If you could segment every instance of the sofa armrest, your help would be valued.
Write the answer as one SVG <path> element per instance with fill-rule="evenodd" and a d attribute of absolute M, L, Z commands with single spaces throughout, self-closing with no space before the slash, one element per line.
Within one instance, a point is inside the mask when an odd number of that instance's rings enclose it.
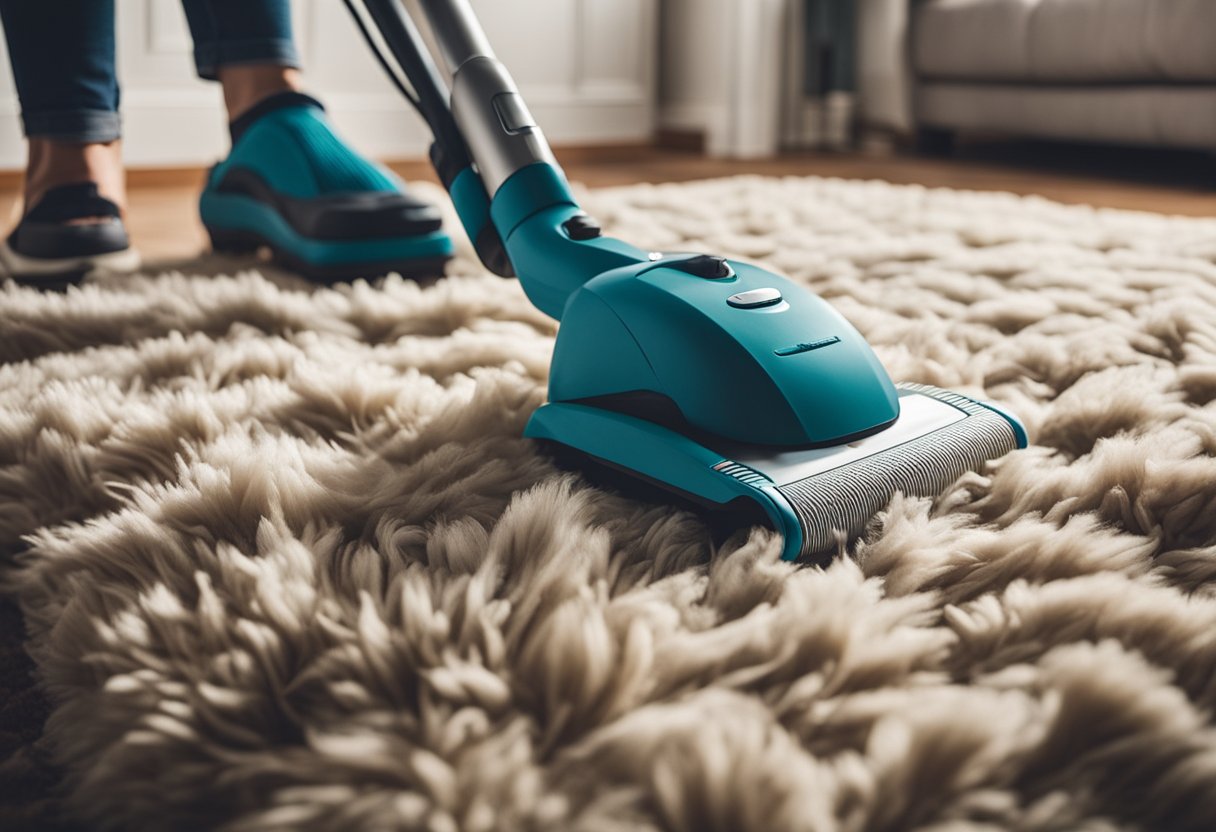
<path fill-rule="evenodd" d="M 912 12 L 910 0 L 858 0 L 858 90 L 862 124 L 909 133 L 914 127 L 912 104 L 913 83 L 909 50 L 909 32 Z"/>

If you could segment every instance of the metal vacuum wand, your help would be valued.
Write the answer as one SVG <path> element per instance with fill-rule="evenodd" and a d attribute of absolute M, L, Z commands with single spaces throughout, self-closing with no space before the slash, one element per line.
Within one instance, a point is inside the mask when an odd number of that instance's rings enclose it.
<path fill-rule="evenodd" d="M 542 162 L 558 167 L 550 147 L 506 67 L 497 59 L 480 23 L 467 0 L 419 0 L 418 4 L 440 53 L 436 56 L 452 78 L 450 108 L 490 198 L 512 174 L 529 165 Z"/>

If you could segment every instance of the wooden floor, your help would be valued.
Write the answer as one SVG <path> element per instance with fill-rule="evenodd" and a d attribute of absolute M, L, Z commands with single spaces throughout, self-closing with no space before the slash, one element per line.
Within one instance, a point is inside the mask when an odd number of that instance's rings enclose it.
<path fill-rule="evenodd" d="M 1216 216 L 1216 162 L 1206 154 L 1166 153 L 1023 143 L 997 143 L 965 146 L 948 160 L 895 153 L 799 153 L 766 160 L 738 161 L 711 160 L 695 153 L 641 148 L 563 154 L 562 161 L 571 179 L 595 187 L 650 182 L 684 181 L 743 174 L 841 177 L 964 189 L 999 190 L 1040 195 L 1063 202 L 1195 216 Z M 196 215 L 196 199 L 203 175 L 201 171 L 133 172 L 128 225 L 146 260 L 153 264 L 192 258 L 206 247 L 205 237 Z M 406 179 L 435 179 L 427 163 L 406 162 L 393 165 Z M 10 176 L 8 189 L 0 190 L 0 218 L 10 216 L 17 201 Z"/>

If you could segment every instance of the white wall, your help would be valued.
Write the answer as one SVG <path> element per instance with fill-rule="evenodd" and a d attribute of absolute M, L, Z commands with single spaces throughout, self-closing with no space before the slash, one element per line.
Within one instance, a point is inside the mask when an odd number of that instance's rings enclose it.
<path fill-rule="evenodd" d="M 550 140 L 556 144 L 635 142 L 650 139 L 656 120 L 657 0 L 472 0 L 499 55 L 510 68 Z M 124 146 L 130 166 L 210 164 L 226 150 L 226 129 L 218 86 L 196 80 L 190 58 L 191 44 L 180 5 L 172 0 L 118 0 L 119 71 L 123 86 Z M 387 82 L 338 0 L 292 0 L 299 45 L 303 54 L 309 86 L 323 98 L 342 131 L 364 151 L 382 158 L 423 156 L 431 139 L 424 125 Z M 0 61 L 0 168 L 20 168 L 24 153 L 6 53 Z"/>

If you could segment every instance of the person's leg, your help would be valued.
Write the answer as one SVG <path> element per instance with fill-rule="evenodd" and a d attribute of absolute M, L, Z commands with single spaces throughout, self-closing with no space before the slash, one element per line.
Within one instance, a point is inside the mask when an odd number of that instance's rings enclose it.
<path fill-rule="evenodd" d="M 29 163 L 24 187 L 27 207 L 47 190 L 58 185 L 84 181 L 96 181 L 102 193 L 121 203 L 123 190 L 120 150 L 119 89 L 115 73 L 114 0 L 66 0 L 54 3 L 29 2 L 25 0 L 0 0 L 0 12 L 21 107 L 24 131 L 29 141 Z"/>
<path fill-rule="evenodd" d="M 229 156 L 212 170 L 200 202 L 202 218 L 216 250 L 240 251 L 267 245 L 283 263 L 318 279 L 343 279 L 395 271 L 432 273 L 450 256 L 451 242 L 441 230 L 441 215 L 435 207 L 405 193 L 403 183 L 384 168 L 359 155 L 336 134 L 320 102 L 301 92 L 300 62 L 294 48 L 289 0 L 182 0 L 195 42 L 195 60 L 200 77 L 221 82 L 230 119 L 233 147 Z"/>
<path fill-rule="evenodd" d="M 21 106 L 23 127 L 28 140 L 28 161 L 24 186 L 25 216 L 0 250 L 0 266 L 13 276 L 24 277 L 83 271 L 107 261 L 114 268 L 132 267 L 135 261 L 120 220 L 125 194 L 120 142 L 119 89 L 115 73 L 114 0 L 62 0 L 54 3 L 0 0 L 0 11 Z"/>
<path fill-rule="evenodd" d="M 289 3 L 285 0 L 182 0 L 193 39 L 195 64 L 200 77 L 221 82 L 230 120 L 236 118 L 261 100 L 273 94 L 301 90 L 300 61 L 295 47 Z"/>

